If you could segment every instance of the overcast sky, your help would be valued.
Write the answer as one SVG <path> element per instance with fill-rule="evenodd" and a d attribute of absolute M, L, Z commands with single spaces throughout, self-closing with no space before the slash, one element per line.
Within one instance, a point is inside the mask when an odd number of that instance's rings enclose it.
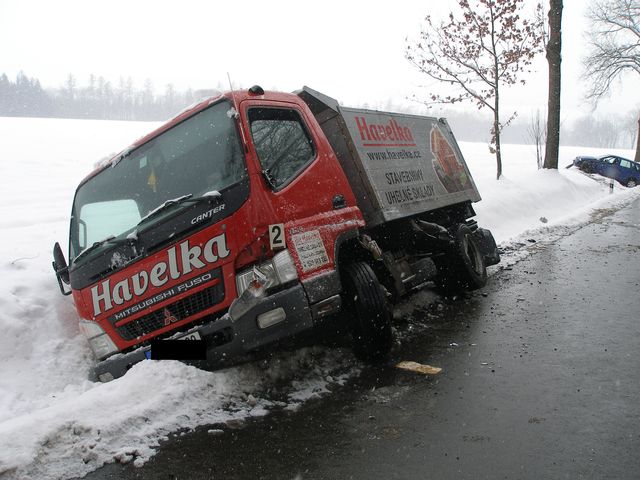
<path fill-rule="evenodd" d="M 227 71 L 236 85 L 249 86 L 255 84 L 290 92 L 305 84 L 336 98 L 346 105 L 382 105 L 389 99 L 396 103 L 409 103 L 406 98 L 426 90 L 419 87 L 428 83 L 403 58 L 407 38 L 416 38 L 426 14 L 440 15 L 456 4 L 454 0 L 426 1 L 385 1 L 325 0 L 321 2 L 266 1 L 126 0 L 97 1 L 83 0 L 0 0 L 0 70 L 13 78 L 21 70 L 30 76 L 39 78 L 45 87 L 60 87 L 69 73 L 76 75 L 79 85 L 86 85 L 90 73 L 104 76 L 117 86 L 119 77 L 131 77 L 140 89 L 146 78 L 151 79 L 158 93 L 170 82 L 180 89 L 190 87 L 197 89 L 227 85 Z M 586 86 L 581 79 L 580 61 L 585 53 L 584 31 L 587 25 L 584 15 L 586 0 L 564 0 L 563 25 L 563 119 L 591 112 L 589 105 L 581 99 Z M 506 109 L 518 109 L 523 117 L 546 105 L 547 66 L 541 55 L 536 65 L 539 73 L 530 77 L 526 87 L 504 91 L 503 96 Z M 624 112 L 640 105 L 640 80 L 630 77 L 616 85 L 610 98 L 601 104 L 596 113 L 604 114 L 617 110 Z"/>

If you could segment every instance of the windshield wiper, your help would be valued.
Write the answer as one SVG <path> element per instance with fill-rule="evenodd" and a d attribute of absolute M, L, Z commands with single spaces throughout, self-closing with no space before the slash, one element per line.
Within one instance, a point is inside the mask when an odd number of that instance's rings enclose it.
<path fill-rule="evenodd" d="M 122 245 L 126 243 L 135 243 L 136 240 L 135 237 L 131 237 L 129 236 L 117 239 L 112 235 L 99 241 L 95 242 L 90 246 L 81 251 L 73 260 L 75 262 L 81 257 L 85 256 L 89 253 L 94 251 L 105 244 L 108 243 L 114 246 Z"/>
<path fill-rule="evenodd" d="M 174 206 L 174 205 L 178 205 L 184 202 L 192 197 L 192 194 L 188 194 L 177 198 L 168 200 L 162 204 L 151 211 L 146 215 L 138 222 L 137 226 L 140 226 L 161 213 Z"/>
<path fill-rule="evenodd" d="M 215 201 L 219 201 L 223 198 L 219 191 L 210 191 L 199 197 L 195 197 L 191 194 L 187 194 L 177 198 L 168 200 L 150 212 L 138 222 L 137 227 L 139 227 L 155 217 L 176 205 L 193 205 L 205 202 Z"/>

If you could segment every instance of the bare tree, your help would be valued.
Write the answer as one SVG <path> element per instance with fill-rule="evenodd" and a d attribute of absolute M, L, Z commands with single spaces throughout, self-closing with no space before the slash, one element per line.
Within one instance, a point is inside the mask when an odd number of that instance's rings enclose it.
<path fill-rule="evenodd" d="M 588 17 L 591 21 L 592 27 L 589 32 L 590 52 L 584 60 L 584 70 L 590 82 L 587 97 L 595 103 L 610 92 L 611 85 L 617 79 L 621 79 L 628 74 L 635 75 L 640 74 L 640 2 L 636 0 L 593 0 L 588 13 Z M 640 114 L 638 124 L 639 133 L 636 148 L 635 160 L 640 162 Z"/>
<path fill-rule="evenodd" d="M 557 169 L 558 165 L 560 134 L 561 75 L 561 28 L 563 4 L 563 0 L 550 0 L 550 6 L 548 15 L 549 25 L 549 36 L 545 46 L 549 70 L 548 81 L 548 111 L 545 155 L 543 167 L 546 169 Z"/>
<path fill-rule="evenodd" d="M 543 153 L 546 144 L 547 128 L 546 122 L 542 120 L 540 110 L 536 110 L 535 115 L 532 115 L 531 121 L 527 129 L 527 135 L 529 139 L 536 147 L 536 156 L 538 169 L 543 168 L 544 160 Z"/>
<path fill-rule="evenodd" d="M 500 141 L 501 130 L 515 117 L 515 112 L 502 124 L 500 114 L 500 86 L 525 82 L 519 78 L 521 73 L 528 72 L 534 56 L 542 51 L 542 23 L 535 18 L 530 20 L 522 17 L 524 0 L 476 0 L 472 3 L 468 0 L 458 0 L 459 12 L 449 14 L 448 20 L 436 24 L 429 15 L 417 43 L 407 46 L 405 56 L 413 65 L 430 78 L 448 85 L 454 89 L 445 94 L 431 93 L 429 100 L 422 102 L 428 105 L 438 103 L 474 102 L 479 109 L 487 107 L 493 114 L 491 150 L 496 156 L 498 180 L 502 174 L 502 163 Z"/>
<path fill-rule="evenodd" d="M 636 147 L 638 135 L 638 123 L 640 120 L 637 116 L 637 112 L 634 110 L 626 113 L 621 119 L 623 124 L 624 140 L 624 148 L 628 148 L 632 149 Z M 637 109 L 637 111 L 640 111 L 640 105 Z"/>

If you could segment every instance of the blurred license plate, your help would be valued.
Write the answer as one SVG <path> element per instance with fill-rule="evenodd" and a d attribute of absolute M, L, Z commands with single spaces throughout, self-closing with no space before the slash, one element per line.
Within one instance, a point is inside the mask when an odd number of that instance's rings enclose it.
<path fill-rule="evenodd" d="M 153 360 L 202 360 L 206 359 L 206 343 L 198 332 L 193 332 L 171 339 L 151 340 L 151 347 L 146 357 Z"/>
<path fill-rule="evenodd" d="M 182 336 L 176 338 L 176 340 L 201 340 L 201 336 L 200 336 L 199 332 L 191 332 L 193 333 L 186 334 Z"/>
<path fill-rule="evenodd" d="M 200 333 L 196 332 L 192 332 L 182 336 L 180 337 L 172 339 L 175 340 L 202 340 L 201 336 L 200 338 Z M 147 360 L 150 360 L 153 356 L 151 352 L 151 349 L 150 349 L 143 353 L 146 358 L 147 356 Z M 162 342 L 166 342 L 168 340 L 159 340 Z"/>

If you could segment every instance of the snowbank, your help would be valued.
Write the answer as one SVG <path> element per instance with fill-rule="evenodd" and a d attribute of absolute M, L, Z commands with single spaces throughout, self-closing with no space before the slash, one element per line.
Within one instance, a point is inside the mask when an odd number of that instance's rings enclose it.
<path fill-rule="evenodd" d="M 51 268 L 51 247 L 57 239 L 65 252 L 68 219 L 74 188 L 100 158 L 122 149 L 156 125 L 147 123 L 38 119 L 0 118 L 0 227 L 3 236 L 0 245 L 0 401 L 0 477 L 51 479 L 83 475 L 109 461 L 133 461 L 139 465 L 153 454 L 153 448 L 170 433 L 182 429 L 263 415 L 273 408 L 294 408 L 311 398 L 328 393 L 332 384 L 341 384 L 358 372 L 357 364 L 349 352 L 314 348 L 281 355 L 268 363 L 261 362 L 218 372 L 204 372 L 177 362 L 145 362 L 134 367 L 125 377 L 104 385 L 86 381 L 91 358 L 87 344 L 79 334 L 71 298 L 61 296 Z M 504 180 L 495 181 L 495 163 L 484 144 L 465 143 L 461 145 L 484 200 L 476 206 L 479 224 L 491 229 L 500 243 L 512 240 L 528 230 L 542 226 L 541 216 L 548 220 L 546 227 L 566 223 L 569 214 L 584 219 L 593 206 L 627 201 L 634 193 L 616 185 L 615 195 L 608 195 L 608 188 L 572 169 L 555 172 L 537 172 L 532 147 L 504 145 Z M 595 149 L 561 149 L 562 165 L 578 154 L 601 153 Z"/>
<path fill-rule="evenodd" d="M 104 464 L 116 461 L 141 465 L 154 453 L 154 448 L 171 433 L 206 425 L 236 421 L 265 415 L 273 408 L 294 409 L 309 399 L 328 393 L 331 385 L 341 385 L 357 371 L 352 358 L 344 352 L 317 348 L 305 348 L 295 353 L 218 372 L 206 372 L 178 362 L 143 362 L 136 365 L 122 378 L 106 384 L 88 384 L 79 378 L 74 379 L 85 388 L 70 384 L 59 396 L 57 392 L 49 392 L 53 398 L 48 406 L 34 406 L 29 411 L 0 423 L 0 476 L 4 472 L 15 473 L 15 478 L 28 479 L 66 478 L 81 476 Z M 268 392 L 270 385 L 284 384 L 275 396 Z"/>
<path fill-rule="evenodd" d="M 613 153 L 630 158 L 634 155 L 630 150 L 609 150 L 575 147 L 560 147 L 559 170 L 537 170 L 534 147 L 527 145 L 503 145 L 503 177 L 497 182 L 495 159 L 489 152 L 486 145 L 475 143 L 461 142 L 460 146 L 467 161 L 482 197 L 482 201 L 474 205 L 479 225 L 491 229 L 498 244 L 516 239 L 531 230 L 544 227 L 545 231 L 556 225 L 584 221 L 594 208 L 626 201 L 628 197 L 640 193 L 626 188 L 615 182 L 613 195 L 609 194 L 608 180 L 589 177 L 574 167 L 566 169 L 574 157 L 581 154 L 598 155 Z"/>

